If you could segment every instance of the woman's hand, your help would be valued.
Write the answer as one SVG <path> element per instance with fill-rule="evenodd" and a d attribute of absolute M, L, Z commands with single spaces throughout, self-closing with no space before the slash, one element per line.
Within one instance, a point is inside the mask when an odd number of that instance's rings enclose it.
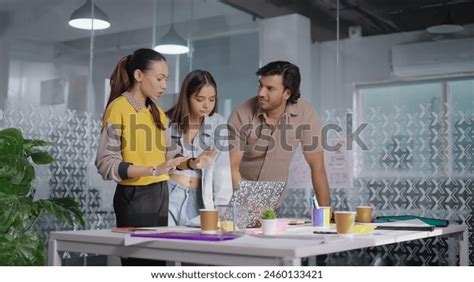
<path fill-rule="evenodd" d="M 217 154 L 217 150 L 214 148 L 205 151 L 198 156 L 195 160 L 191 160 L 190 163 L 190 167 L 193 169 L 201 169 L 206 167 L 210 165 L 214 159 Z"/>
<path fill-rule="evenodd" d="M 156 170 L 154 174 L 156 176 L 157 176 L 168 173 L 170 169 L 175 169 L 177 165 L 178 165 L 187 159 L 184 157 L 177 157 L 179 158 L 174 158 L 166 161 L 162 164 L 158 166 L 156 166 Z"/>

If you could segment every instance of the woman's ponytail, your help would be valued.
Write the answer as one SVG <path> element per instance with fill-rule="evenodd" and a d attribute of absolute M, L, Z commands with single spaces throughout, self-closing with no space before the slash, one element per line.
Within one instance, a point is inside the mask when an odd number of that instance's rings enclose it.
<path fill-rule="evenodd" d="M 107 108 L 109 104 L 130 88 L 130 81 L 127 69 L 127 65 L 132 55 L 129 55 L 121 58 L 110 77 L 110 89 L 111 89 L 108 101 L 106 107 Z"/>

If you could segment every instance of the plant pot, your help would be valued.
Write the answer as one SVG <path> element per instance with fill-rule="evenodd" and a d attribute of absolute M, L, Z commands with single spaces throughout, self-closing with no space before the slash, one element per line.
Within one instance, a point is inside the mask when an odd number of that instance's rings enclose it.
<path fill-rule="evenodd" d="M 262 229 L 263 235 L 276 235 L 277 231 L 277 219 L 261 219 Z"/>

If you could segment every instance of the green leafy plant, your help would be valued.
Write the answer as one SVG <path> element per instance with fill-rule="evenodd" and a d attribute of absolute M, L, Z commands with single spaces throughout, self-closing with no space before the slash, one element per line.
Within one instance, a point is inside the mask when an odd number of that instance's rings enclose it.
<path fill-rule="evenodd" d="M 262 212 L 262 219 L 276 219 L 276 214 L 274 210 L 272 209 L 267 209 Z"/>
<path fill-rule="evenodd" d="M 68 198 L 55 198 L 33 201 L 34 197 L 31 184 L 35 178 L 35 169 L 31 162 L 40 165 L 50 164 L 54 160 L 48 153 L 37 148 L 49 144 L 45 141 L 24 139 L 20 129 L 8 128 L 0 131 L 0 265 L 44 265 L 46 249 L 36 224 L 45 212 L 53 215 L 60 220 L 64 220 L 70 225 L 74 224 L 73 217 L 84 227 L 84 219 L 78 202 Z"/>

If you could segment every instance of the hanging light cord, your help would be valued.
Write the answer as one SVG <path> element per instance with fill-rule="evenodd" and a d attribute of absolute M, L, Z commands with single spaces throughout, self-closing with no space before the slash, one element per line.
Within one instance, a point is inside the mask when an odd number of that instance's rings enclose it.
<path fill-rule="evenodd" d="M 340 108 L 340 95 L 339 90 L 340 76 L 339 72 L 340 72 L 340 24 L 340 14 L 339 16 L 340 9 L 339 0 L 337 0 L 336 5 L 337 5 L 336 14 L 336 81 L 336 86 L 335 84 L 336 90 L 336 95 L 337 111 L 340 111 L 339 106 Z"/>
<path fill-rule="evenodd" d="M 156 47 L 156 31 L 157 17 L 156 12 L 157 14 L 157 0 L 154 0 L 153 5 L 153 19 L 152 36 L 152 47 L 153 49 L 155 45 Z"/>
<path fill-rule="evenodd" d="M 175 1 L 171 0 L 171 26 L 173 26 L 174 20 L 174 2 Z"/>

